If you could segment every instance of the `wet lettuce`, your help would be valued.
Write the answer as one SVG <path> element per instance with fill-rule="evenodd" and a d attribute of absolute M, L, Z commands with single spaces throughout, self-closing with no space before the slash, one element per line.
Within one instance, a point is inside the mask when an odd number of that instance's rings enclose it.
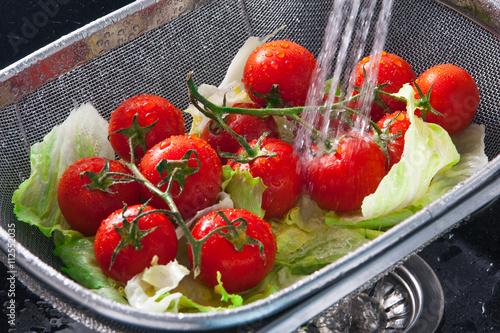
<path fill-rule="evenodd" d="M 19 220 L 37 226 L 47 236 L 51 236 L 54 230 L 68 230 L 69 226 L 60 213 L 57 202 L 57 188 L 59 179 L 67 167 L 81 158 L 91 156 L 97 156 L 114 159 L 115 154 L 107 138 L 107 121 L 101 117 L 95 108 L 91 104 L 87 103 L 72 111 L 66 120 L 61 124 L 55 127 L 44 137 L 43 141 L 33 145 L 30 152 L 31 172 L 30 177 L 22 183 L 13 195 L 14 212 Z"/>

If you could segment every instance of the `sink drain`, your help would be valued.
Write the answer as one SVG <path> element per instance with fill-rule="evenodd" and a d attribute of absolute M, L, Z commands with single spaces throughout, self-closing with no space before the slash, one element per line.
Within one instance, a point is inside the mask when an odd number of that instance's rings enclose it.
<path fill-rule="evenodd" d="M 435 332 L 442 318 L 444 307 L 444 297 L 440 282 L 430 267 L 419 256 L 415 256 L 359 294 L 336 303 L 318 316 L 313 319 L 304 327 L 295 332 L 341 333 L 352 332 L 361 333 L 396 333 Z"/>

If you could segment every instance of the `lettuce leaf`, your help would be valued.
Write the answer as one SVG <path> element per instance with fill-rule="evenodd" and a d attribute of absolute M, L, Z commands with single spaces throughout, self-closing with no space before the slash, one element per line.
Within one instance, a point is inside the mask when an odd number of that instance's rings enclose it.
<path fill-rule="evenodd" d="M 306 275 L 329 264 L 362 245 L 368 241 L 364 234 L 356 230 L 338 226 L 330 226 L 325 223 L 325 217 L 330 213 L 319 208 L 307 195 L 303 195 L 295 207 L 291 209 L 282 222 L 271 222 L 273 233 L 275 234 L 278 249 L 275 260 L 275 265 L 289 268 L 289 273 L 293 275 Z"/>
<path fill-rule="evenodd" d="M 222 305 L 218 306 L 204 305 L 199 303 L 184 295 L 184 293 L 178 290 L 182 281 L 188 277 L 190 272 L 187 268 L 181 265 L 177 261 L 173 261 L 165 265 L 158 265 L 156 256 L 153 260 L 151 267 L 147 268 L 141 273 L 137 275 L 127 282 L 124 291 L 131 306 L 143 310 L 154 312 L 190 312 L 194 311 L 201 312 L 217 311 L 243 305 L 243 297 L 233 294 L 228 294 L 223 287 L 220 272 L 217 277 L 218 284 L 214 289 L 219 295 L 219 301 Z"/>
<path fill-rule="evenodd" d="M 264 217 L 265 212 L 261 207 L 263 193 L 267 187 L 263 182 L 261 178 L 255 178 L 247 171 L 241 171 L 238 167 L 234 172 L 228 164 L 223 167 L 223 178 L 222 189 L 230 195 L 236 209 L 245 209 L 262 218 Z"/>
<path fill-rule="evenodd" d="M 460 161 L 451 168 L 443 172 L 437 174 L 432 181 L 425 195 L 414 203 L 415 206 L 420 208 L 439 198 L 449 190 L 481 169 L 488 163 L 488 158 L 484 152 L 484 143 L 485 129 L 484 125 L 471 124 L 463 131 L 452 136 L 452 140 L 460 154 Z"/>
<path fill-rule="evenodd" d="M 460 156 L 448 133 L 441 127 L 435 124 L 424 122 L 414 114 L 416 108 L 413 88 L 407 83 L 397 94 L 407 100 L 407 111 L 411 124 L 405 135 L 405 144 L 403 154 L 400 162 L 394 165 L 389 172 L 382 180 L 375 192 L 365 198 L 361 207 L 363 216 L 368 219 L 386 215 L 413 204 L 425 195 L 433 178 L 439 173 L 449 169 L 459 161 Z"/>
<path fill-rule="evenodd" d="M 65 265 L 61 270 L 83 286 L 102 296 L 116 301 L 121 303 L 128 304 L 117 289 L 115 289 L 107 277 L 100 268 L 95 258 L 93 237 L 85 237 L 80 233 L 76 231 L 67 230 L 61 232 L 57 230 L 54 234 L 54 241 L 56 245 L 54 252 L 55 255 L 59 256 Z"/>
<path fill-rule="evenodd" d="M 56 247 L 54 254 L 60 257 L 65 266 L 60 269 L 83 286 L 88 288 L 108 298 L 121 302 L 125 302 L 119 292 L 115 290 L 96 262 L 95 258 L 92 238 L 87 238 L 77 231 L 72 230 L 60 212 L 57 201 L 57 189 L 59 179 L 68 166 L 81 158 L 89 156 L 100 156 L 114 160 L 115 154 L 107 138 L 107 122 L 91 104 L 87 103 L 72 111 L 66 120 L 60 125 L 55 127 L 44 137 L 42 142 L 34 144 L 31 148 L 31 176 L 20 185 L 13 195 L 14 212 L 19 220 L 38 227 L 48 238 L 53 234 Z"/>
<path fill-rule="evenodd" d="M 246 93 L 241 83 L 236 81 L 233 81 L 222 87 L 217 87 L 207 84 L 203 84 L 198 87 L 198 92 L 216 105 L 222 106 L 225 98 L 226 106 L 231 106 L 235 103 L 253 103 Z M 184 111 L 192 116 L 193 120 L 189 134 L 200 136 L 210 119 L 201 113 L 197 108 L 190 104 Z"/>
<path fill-rule="evenodd" d="M 373 230 L 385 231 L 411 216 L 421 208 L 414 206 L 410 206 L 383 216 L 373 218 L 369 219 L 364 219 L 360 216 L 355 216 L 355 218 L 347 218 L 344 216 L 340 216 L 333 214 L 325 217 L 325 221 L 328 225 L 335 226 L 342 226 L 350 228 L 361 228 Z"/>
<path fill-rule="evenodd" d="M 115 155 L 113 150 L 107 139 L 107 121 L 101 117 L 97 111 L 91 104 L 87 103 L 72 111 L 66 120 L 60 125 L 52 129 L 44 138 L 42 142 L 37 143 L 32 146 L 30 155 L 31 165 L 31 176 L 23 182 L 13 194 L 14 212 L 19 220 L 37 226 L 46 236 L 50 236 L 54 230 L 66 230 L 70 228 L 60 212 L 57 202 L 57 189 L 59 179 L 64 171 L 73 163 L 82 157 L 97 156 L 114 159 Z"/>

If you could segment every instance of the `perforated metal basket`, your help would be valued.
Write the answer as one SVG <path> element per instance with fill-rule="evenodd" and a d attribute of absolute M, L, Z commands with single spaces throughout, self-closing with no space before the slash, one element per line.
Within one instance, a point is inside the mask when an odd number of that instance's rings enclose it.
<path fill-rule="evenodd" d="M 197 82 L 218 85 L 237 50 L 250 35 L 264 36 L 285 23 L 288 27 L 275 38 L 289 38 L 318 54 L 332 1 L 302 1 L 234 0 L 212 1 L 159 1 L 147 0 L 134 3 L 69 35 L 0 72 L 0 141 L 2 145 L 0 169 L 0 248 L 6 254 L 9 242 L 16 245 L 16 262 L 21 280 L 58 308 L 96 330 L 118 329 L 122 331 L 223 329 L 253 323 L 262 326 L 274 316 L 284 312 L 291 316 L 280 320 L 280 326 L 265 327 L 281 331 L 292 329 L 351 292 L 358 290 L 413 254 L 427 243 L 500 194 L 500 65 L 500 38 L 495 35 L 499 26 L 500 5 L 496 2 L 481 1 L 473 14 L 458 1 L 447 5 L 468 13 L 476 22 L 434 1 L 406 0 L 395 1 L 385 50 L 400 55 L 412 65 L 417 74 L 433 65 L 449 62 L 466 69 L 477 81 L 481 94 L 481 102 L 474 122 L 486 125 L 485 151 L 490 161 L 484 168 L 438 200 L 373 241 L 297 283 L 263 300 L 235 309 L 220 312 L 200 314 L 145 313 L 103 298 L 77 284 L 59 271 L 61 261 L 52 254 L 53 242 L 35 228 L 16 220 L 11 202 L 13 192 L 30 174 L 29 151 L 31 145 L 41 140 L 52 127 L 65 119 L 75 104 L 92 102 L 106 119 L 120 102 L 133 94 L 150 93 L 164 96 L 181 109 L 188 105 L 185 77 L 189 71 L 194 70 Z M 15 224 L 15 240 L 8 231 L 11 224 Z"/>

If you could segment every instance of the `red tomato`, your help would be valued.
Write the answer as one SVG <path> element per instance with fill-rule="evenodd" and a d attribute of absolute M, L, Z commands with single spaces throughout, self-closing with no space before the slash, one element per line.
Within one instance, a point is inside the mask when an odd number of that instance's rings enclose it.
<path fill-rule="evenodd" d="M 345 136 L 339 141 L 337 151 L 313 159 L 308 163 L 307 174 L 307 189 L 312 198 L 321 208 L 341 212 L 349 212 L 360 208 L 364 197 L 374 192 L 385 175 L 387 166 L 387 158 L 380 148 L 368 137 L 360 137 L 356 134 L 349 133 L 356 138 Z"/>
<path fill-rule="evenodd" d="M 158 256 L 158 264 L 164 265 L 175 259 L 177 252 L 178 242 L 173 224 L 164 214 L 158 213 L 152 213 L 140 218 L 138 222 L 138 226 L 141 231 L 157 228 L 145 235 L 137 235 L 126 233 L 126 238 L 114 229 L 123 227 L 123 220 L 122 209 L 116 211 L 103 221 L 96 235 L 94 245 L 94 251 L 98 264 L 106 275 L 119 282 L 125 283 L 137 274 L 141 273 L 145 268 L 149 267 L 154 256 Z M 128 222 L 132 222 L 141 210 L 141 205 L 129 206 L 125 213 Z M 129 237 L 137 241 L 140 245 L 140 249 L 129 243 L 118 252 L 112 265 L 111 264 L 114 251 L 119 246 L 120 242 L 124 242 L 128 241 Z M 146 205 L 144 212 L 151 211 L 155 209 Z"/>
<path fill-rule="evenodd" d="M 244 68 L 242 81 L 249 96 L 254 102 L 260 105 L 264 105 L 266 101 L 253 95 L 249 90 L 262 94 L 267 94 L 275 83 L 279 86 L 279 91 L 283 101 L 292 106 L 301 106 L 305 105 L 311 77 L 316 65 L 316 60 L 312 54 L 308 50 L 301 46 L 288 40 L 279 40 L 266 43 L 257 48 L 249 57 Z"/>
<path fill-rule="evenodd" d="M 196 150 L 200 163 L 200 168 L 196 173 L 189 175 L 186 179 L 184 189 L 179 196 L 180 188 L 176 181 L 172 186 L 172 194 L 176 205 L 183 218 L 187 219 L 195 215 L 197 211 L 205 208 L 214 204 L 218 193 L 221 191 L 222 177 L 222 166 L 217 154 L 213 148 L 205 141 L 193 135 L 183 135 L 179 136 L 173 136 L 159 143 L 149 150 L 142 159 L 138 167 L 140 171 L 153 185 L 157 186 L 166 174 L 161 175 L 156 169 L 157 164 L 162 160 L 181 160 L 189 150 Z M 150 192 L 146 187 L 141 186 L 141 192 L 146 199 L 153 198 L 151 203 L 154 207 L 168 209 L 168 207 L 164 200 Z M 197 168 L 198 164 L 193 153 L 189 160 L 189 167 Z M 168 183 L 160 187 L 161 191 L 166 191 Z"/>
<path fill-rule="evenodd" d="M 411 83 L 417 77 L 409 64 L 403 59 L 397 55 L 384 52 L 382 53 L 378 69 L 378 74 L 376 84 L 379 85 L 385 83 L 390 83 L 382 90 L 389 93 L 395 93 L 399 91 L 405 83 Z M 368 65 L 370 60 L 369 56 L 362 59 L 357 65 L 354 70 L 354 86 L 363 86 L 365 79 L 363 72 L 363 67 L 365 67 L 365 71 L 368 72 Z M 406 110 L 406 103 L 385 95 L 381 95 L 381 99 L 389 109 L 393 112 L 400 110 Z M 371 109 L 370 117 L 373 121 L 377 121 L 386 115 L 386 111 L 378 105 L 373 102 Z"/>
<path fill-rule="evenodd" d="M 278 138 L 280 137 L 278 128 L 276 122 L 272 116 L 262 118 L 254 116 L 239 114 L 228 114 L 224 119 L 226 125 L 238 134 L 246 137 L 247 142 L 250 142 L 259 138 L 260 138 L 263 133 L 269 132 L 267 138 Z M 205 127 L 201 136 L 201 138 L 205 140 L 217 151 L 231 153 L 235 153 L 241 148 L 241 144 L 230 134 L 220 127 L 216 129 L 220 130 L 217 134 L 210 131 L 211 126 L 215 126 L 212 120 Z M 222 164 L 227 164 L 227 159 L 221 157 Z M 241 106 L 233 106 L 237 108 Z"/>
<path fill-rule="evenodd" d="M 108 188 L 109 193 L 99 189 L 88 189 L 87 187 L 91 182 L 87 175 L 81 177 L 81 172 L 88 171 L 98 174 L 102 170 L 105 165 L 105 159 L 97 157 L 87 157 L 79 160 L 68 167 L 61 177 L 59 181 L 57 194 L 58 204 L 62 214 L 71 227 L 76 230 L 87 236 L 91 236 L 95 234 L 103 219 L 116 210 L 122 208 L 124 204 L 132 205 L 140 203 L 141 199 L 138 182 L 118 184 L 113 185 Z M 131 174 L 130 170 L 117 161 L 109 160 L 109 171 L 127 174 Z"/>
<path fill-rule="evenodd" d="M 393 136 L 387 144 L 387 149 L 389 156 L 389 170 L 392 166 L 400 161 L 404 148 L 404 136 L 411 123 L 408 117 L 406 112 L 402 111 L 398 111 L 391 114 L 387 115 L 378 121 L 377 124 L 382 131 L 386 131 L 387 127 L 389 127 L 387 135 Z"/>
<path fill-rule="evenodd" d="M 446 130 L 452 135 L 462 131 L 470 124 L 474 117 L 480 100 L 478 87 L 471 75 L 461 68 L 450 64 L 441 64 L 427 70 L 418 77 L 415 82 L 425 95 L 432 86 L 430 98 L 430 105 L 443 116 L 436 115 L 430 112 L 426 114 L 425 121 L 438 124 Z M 414 97 L 419 98 L 418 93 Z M 415 113 L 420 115 L 420 111 Z"/>
<path fill-rule="evenodd" d="M 247 222 L 246 235 L 259 241 L 263 244 L 264 249 L 262 258 L 258 244 L 245 244 L 239 252 L 230 241 L 217 233 L 213 235 L 203 244 L 201 252 L 201 262 L 199 279 L 208 286 L 213 287 L 217 284 L 217 271 L 221 272 L 221 279 L 224 289 L 230 293 L 238 293 L 249 289 L 257 285 L 272 269 L 277 248 L 274 235 L 269 224 L 257 216 L 245 210 L 227 209 L 222 211 L 231 222 L 239 218 L 244 218 Z M 215 211 L 204 216 L 197 221 L 192 231 L 194 238 L 201 239 L 214 229 L 227 225 L 226 221 Z M 191 266 L 193 263 L 193 256 L 191 246 L 188 253 Z M 237 221 L 236 226 L 242 223 Z M 222 233 L 228 233 L 225 229 Z"/>
<path fill-rule="evenodd" d="M 185 121 L 182 116 L 182 112 L 165 99 L 161 97 L 153 95 L 138 95 L 130 98 L 121 103 L 119 107 L 111 114 L 108 130 L 110 142 L 117 155 L 127 161 L 130 161 L 130 153 L 128 137 L 120 133 L 110 134 L 116 131 L 126 129 L 132 126 L 134 114 L 138 116 L 137 121 L 142 128 L 151 125 L 157 121 L 156 125 L 146 133 L 139 137 L 145 145 L 146 150 L 152 147 L 159 142 L 173 135 L 180 135 L 185 134 L 186 130 L 184 125 Z M 139 160 L 145 154 L 145 150 L 136 141 L 135 146 L 135 152 Z"/>
<path fill-rule="evenodd" d="M 297 200 L 302 190 L 303 182 L 300 159 L 293 146 L 278 139 L 269 139 L 265 138 L 261 145 L 261 149 L 265 151 L 278 153 L 276 157 L 260 157 L 249 163 L 237 163 L 233 161 L 227 162 L 234 171 L 237 168 L 248 171 L 253 177 L 260 177 L 267 187 L 263 193 L 262 202 L 262 207 L 265 211 L 265 218 L 268 219 L 279 216 L 291 209 L 294 204 Z M 258 142 L 255 140 L 249 144 L 253 147 Z M 239 152 L 243 152 L 242 148 Z"/>

